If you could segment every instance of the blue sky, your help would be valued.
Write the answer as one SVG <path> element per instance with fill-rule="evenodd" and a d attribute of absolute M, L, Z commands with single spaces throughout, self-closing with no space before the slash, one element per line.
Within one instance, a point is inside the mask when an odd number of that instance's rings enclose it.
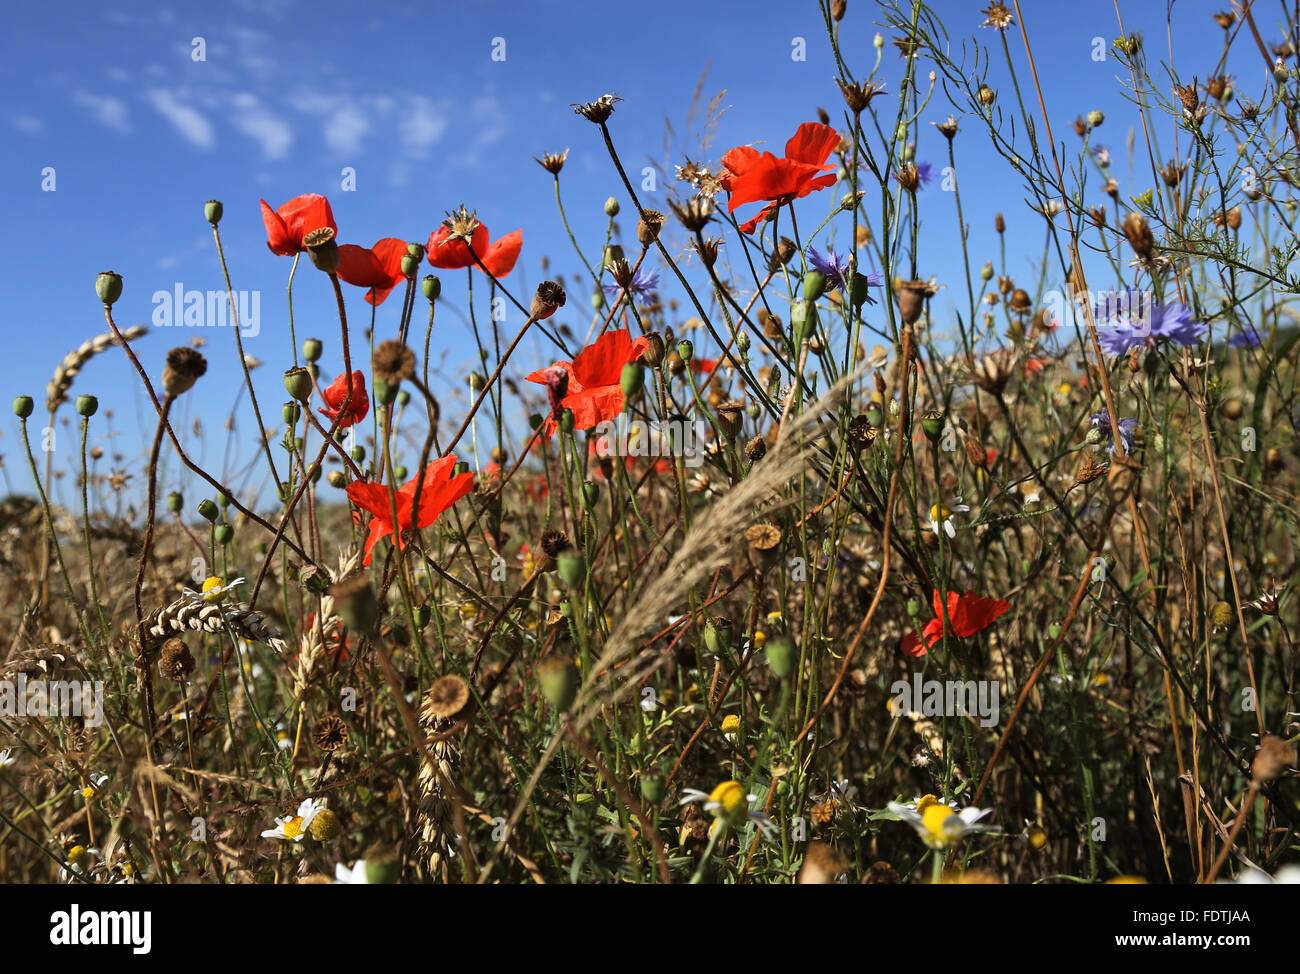
<path fill-rule="evenodd" d="M 603 241 L 605 197 L 622 199 L 627 234 L 635 219 L 595 129 L 568 107 L 613 91 L 623 97 L 611 124 L 624 161 L 633 169 L 664 157 L 664 119 L 683 137 L 671 159 L 695 147 L 685 117 L 702 74 L 705 100 L 725 88 L 725 113 L 707 161 L 738 143 L 760 142 L 775 151 L 820 105 L 841 116 L 830 51 L 815 2 L 705 2 L 688 9 L 657 5 L 474 2 L 365 4 L 291 0 L 134 4 L 13 5 L 7 12 L 0 68 L 6 95 L 0 117 L 6 150 L 0 157 L 7 352 L 4 395 L 31 394 L 41 403 L 50 374 L 65 353 L 105 328 L 92 286 L 97 272 L 112 267 L 126 278 L 116 315 L 120 326 L 149 322 L 156 290 L 223 287 L 202 202 L 215 197 L 226 204 L 221 232 L 236 291 L 261 291 L 259 331 L 245 349 L 264 363 L 253 375 L 265 411 L 278 420 L 282 370 L 290 365 L 284 293 L 291 260 L 270 255 L 259 215 L 259 196 L 276 206 L 304 191 L 329 195 L 343 241 L 368 245 L 384 235 L 424 241 L 445 212 L 464 202 L 498 235 L 523 227 L 525 247 L 510 285 L 525 301 L 541 277 L 540 259 L 568 277 L 580 269 L 557 216 L 549 177 L 531 157 L 571 147 L 562 180 L 570 222 L 590 257 Z M 1023 3 L 1057 140 L 1078 145 L 1068 126 L 1076 114 L 1100 107 L 1108 117 L 1096 140 L 1116 147 L 1115 176 L 1132 193 L 1123 147 L 1136 114 L 1121 98 L 1114 59 L 1091 61 L 1091 39 L 1119 34 L 1112 0 Z M 201 421 L 206 437 L 194 456 L 221 472 L 224 422 L 241 382 L 230 329 L 155 329 L 135 347 L 156 378 L 167 349 L 203 333 L 210 371 L 182 405 L 181 426 Z M 1028 228 L 1028 257 L 1041 247 L 1042 230 L 1023 209 L 1024 188 L 968 123 L 958 142 L 959 171 L 975 263 L 995 255 L 992 214 L 1004 210 L 1012 229 Z M 95 420 L 96 441 L 139 473 L 151 411 L 124 355 L 117 349 L 94 360 L 76 381 L 72 393 L 94 393 L 115 418 Z M 1183 73 L 1207 75 L 1223 38 L 1208 16 L 1219 4 L 1180 0 L 1174 8 L 1175 63 Z M 475 361 L 464 321 L 464 272 L 446 272 L 433 358 L 450 383 Z M 303 260 L 294 286 L 297 336 L 317 335 L 327 341 L 326 372 L 337 371 L 337 320 L 326 280 Z M 931 187 L 926 209 L 928 268 L 958 286 L 952 195 Z M 851 0 L 840 38 L 851 66 L 862 75 L 870 71 L 880 16 L 875 3 Z M 1121 3 L 1127 28 L 1144 32 L 1152 63 L 1167 58 L 1164 2 Z M 978 29 L 980 2 L 937 2 L 955 46 L 966 35 L 994 45 L 994 31 Z M 12 418 L 0 422 L 0 448 L 9 482 L 20 491 L 30 486 Z M 590 295 L 573 290 L 560 318 L 584 335 Z M 1257 96 L 1266 79 L 1259 60 L 1241 66 L 1239 90 Z M 355 349 L 369 310 L 357 289 L 348 289 Z M 917 157 L 942 162 L 943 138 L 925 125 Z M 380 338 L 395 332 L 400 292 L 377 314 Z M 540 341 L 518 352 L 521 372 L 550 360 Z M 938 122 L 951 110 L 940 91 L 922 118 Z M 903 62 L 887 47 L 884 78 L 897 84 Z M 251 415 L 239 412 L 242 456 L 250 456 Z M 75 440 L 62 430 L 55 465 L 71 461 Z M 804 202 L 814 223 L 831 199 Z M 355 192 L 341 191 L 344 167 L 355 170 Z M 521 323 L 513 311 L 501 328 L 508 339 Z M 999 56 L 989 79 L 996 86 L 1006 79 Z M 798 37 L 806 38 L 806 60 L 791 58 Z M 493 59 L 494 38 L 504 38 L 504 60 Z M 41 188 L 47 167 L 54 168 L 54 191 Z M 665 200 L 663 184 L 643 202 Z M 1012 54 L 1024 57 L 1017 32 Z"/>

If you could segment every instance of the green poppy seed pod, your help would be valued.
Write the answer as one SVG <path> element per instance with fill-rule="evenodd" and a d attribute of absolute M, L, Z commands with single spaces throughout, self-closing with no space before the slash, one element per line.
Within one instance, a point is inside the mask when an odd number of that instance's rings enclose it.
<path fill-rule="evenodd" d="M 611 218 L 617 216 L 621 209 L 619 201 L 614 197 L 610 196 L 605 202 L 604 207 L 605 214 Z"/>
<path fill-rule="evenodd" d="M 417 629 L 424 629 L 428 624 L 431 617 L 431 611 L 427 605 L 421 605 L 414 608 L 413 613 L 412 612 L 414 624 Z"/>
<path fill-rule="evenodd" d="M 328 476 L 327 481 L 332 487 L 339 488 L 343 488 L 347 485 L 347 480 L 342 471 L 332 471 Z"/>
<path fill-rule="evenodd" d="M 410 401 L 410 394 L 407 390 L 403 389 L 399 391 L 397 398 L 397 403 L 402 406 L 406 406 Z"/>
<path fill-rule="evenodd" d="M 372 390 L 376 399 L 381 405 L 391 406 L 395 401 L 400 388 L 397 384 L 391 384 L 376 375 L 372 382 Z"/>
<path fill-rule="evenodd" d="M 544 423 L 544 417 L 538 413 L 533 413 L 529 415 L 528 421 L 531 429 L 536 430 Z"/>
<path fill-rule="evenodd" d="M 1048 627 L 1048 634 L 1051 639 L 1055 640 L 1059 638 L 1062 630 L 1060 623 L 1053 622 Z"/>
<path fill-rule="evenodd" d="M 365 447 L 357 443 L 350 452 L 351 457 L 357 464 L 365 461 L 367 455 Z"/>
<path fill-rule="evenodd" d="M 183 506 L 183 495 L 179 492 L 170 492 L 167 497 L 166 503 L 169 510 L 173 513 L 180 513 Z"/>
<path fill-rule="evenodd" d="M 285 423 L 291 425 L 296 424 L 301 416 L 301 407 L 296 401 L 293 401 L 282 404 L 282 418 Z"/>
<path fill-rule="evenodd" d="M 120 297 L 122 289 L 122 277 L 112 270 L 98 273 L 95 286 L 96 294 L 106 307 L 111 307 Z"/>
<path fill-rule="evenodd" d="M 219 510 L 216 504 L 210 499 L 204 499 L 199 504 L 196 511 L 205 519 L 211 523 L 215 522 L 219 514 Z"/>
<path fill-rule="evenodd" d="M 585 557 L 580 553 L 569 551 L 561 553 L 556 559 L 558 572 L 562 582 L 570 589 L 577 589 L 585 583 L 587 575 L 587 567 Z"/>
<path fill-rule="evenodd" d="M 1090 128 L 1095 128 L 1103 124 L 1105 117 L 1103 112 L 1099 110 L 1092 110 L 1087 114 L 1086 119 L 1087 123 Z"/>
<path fill-rule="evenodd" d="M 571 434 L 575 427 L 575 420 L 574 415 L 571 409 L 566 408 L 562 411 L 558 425 L 561 432 L 567 434 Z"/>
<path fill-rule="evenodd" d="M 572 619 L 574 615 L 574 609 L 571 601 L 566 599 L 560 603 L 559 608 L 562 616 L 567 619 Z"/>
<path fill-rule="evenodd" d="M 866 276 L 855 271 L 850 286 L 850 299 L 854 309 L 859 309 L 870 299 L 872 286 L 870 279 Z"/>
<path fill-rule="evenodd" d="M 665 786 L 663 774 L 656 769 L 652 769 L 642 774 L 640 790 L 643 800 L 652 805 L 658 805 L 663 799 L 665 795 Z"/>
<path fill-rule="evenodd" d="M 408 475 L 408 471 L 405 466 L 400 464 L 394 467 L 394 475 L 398 480 L 405 481 Z M 465 465 L 468 469 L 468 464 Z"/>
<path fill-rule="evenodd" d="M 469 464 L 465 461 L 458 461 L 453 468 L 453 475 L 458 476 L 469 472 Z"/>
<path fill-rule="evenodd" d="M 214 534 L 216 541 L 223 546 L 228 544 L 233 540 L 234 534 L 234 530 L 233 526 L 227 523 L 223 523 L 216 526 Z"/>
<path fill-rule="evenodd" d="M 427 275 L 421 280 L 422 291 L 427 300 L 431 303 L 435 302 L 440 295 L 441 289 L 440 279 L 436 276 L 432 275 Z"/>
<path fill-rule="evenodd" d="M 588 510 L 594 509 L 598 503 L 600 491 L 599 485 L 592 481 L 588 480 L 583 483 L 581 490 L 583 505 Z"/>
<path fill-rule="evenodd" d="M 797 651 L 792 641 L 785 637 L 781 637 L 768 643 L 766 647 L 767 662 L 773 673 L 780 679 L 787 679 L 793 674 L 797 661 Z"/>
<path fill-rule="evenodd" d="M 313 390 L 313 380 L 311 374 L 306 368 L 296 367 L 285 371 L 284 376 L 284 387 L 294 400 L 303 403 L 308 402 Z"/>
<path fill-rule="evenodd" d="M 909 617 L 914 618 L 920 617 L 921 609 L 921 604 L 919 600 L 915 599 L 909 599 L 906 604 L 906 610 Z"/>
<path fill-rule="evenodd" d="M 86 418 L 94 416 L 98 409 L 98 399 L 92 395 L 79 395 L 76 401 L 76 410 L 79 415 Z"/>
<path fill-rule="evenodd" d="M 689 364 L 693 356 L 693 343 L 689 340 L 683 339 L 677 343 L 677 353 L 682 361 Z"/>
<path fill-rule="evenodd" d="M 639 363 L 625 363 L 620 379 L 620 385 L 625 398 L 630 400 L 640 392 L 644 385 L 644 369 Z"/>
<path fill-rule="evenodd" d="M 604 248 L 603 262 L 603 266 L 610 269 L 617 261 L 626 259 L 623 247 L 616 245 L 611 245 Z"/>
<path fill-rule="evenodd" d="M 401 269 L 404 277 L 410 279 L 414 279 L 418 272 L 422 261 L 422 255 L 414 255 L 408 252 L 401 258 Z"/>
<path fill-rule="evenodd" d="M 209 200 L 204 205 L 204 214 L 206 221 L 215 226 L 219 223 L 223 215 L 223 205 L 220 201 L 214 200 Z"/>
<path fill-rule="evenodd" d="M 319 483 L 323 472 L 321 466 L 315 466 L 312 470 L 309 476 L 310 481 L 314 484 Z"/>
<path fill-rule="evenodd" d="M 19 396 L 14 398 L 13 403 L 13 409 L 14 413 L 18 418 L 25 419 L 32 415 L 34 408 L 34 402 L 31 396 Z"/>
<path fill-rule="evenodd" d="M 873 400 L 868 406 L 865 414 L 868 425 L 878 428 L 882 426 L 884 421 L 884 415 L 879 401 Z"/>
<path fill-rule="evenodd" d="M 317 362 L 320 359 L 323 352 L 323 344 L 319 339 L 313 338 L 309 338 L 303 341 L 302 348 L 303 359 L 309 363 Z"/>
<path fill-rule="evenodd" d="M 803 340 L 813 332 L 817 319 L 816 305 L 812 302 L 805 300 L 795 302 L 791 309 L 791 320 L 792 334 L 796 347 L 802 344 Z"/>
<path fill-rule="evenodd" d="M 223 511 L 229 507 L 232 499 L 228 494 L 223 493 L 218 496 L 217 501 Z"/>
<path fill-rule="evenodd" d="M 814 301 L 821 297 L 825 292 L 827 284 L 827 276 L 821 272 L 816 270 L 811 270 L 804 276 L 803 285 L 804 298 L 808 301 Z"/>
<path fill-rule="evenodd" d="M 944 425 L 944 415 L 935 409 L 923 414 L 921 423 L 924 434 L 932 442 L 937 442 L 942 433 Z"/>
<path fill-rule="evenodd" d="M 732 644 L 733 626 L 731 619 L 721 618 L 715 618 L 707 622 L 704 631 L 704 642 L 707 650 L 714 655 L 723 656 L 729 651 Z"/>
<path fill-rule="evenodd" d="M 598 311 L 603 309 L 606 303 L 603 291 L 597 290 L 592 295 L 591 302 L 593 309 Z"/>
<path fill-rule="evenodd" d="M 580 684 L 580 674 L 572 659 L 565 657 L 552 657 L 539 664 L 537 668 L 537 675 L 543 697 L 558 711 L 567 711 L 576 697 Z"/>

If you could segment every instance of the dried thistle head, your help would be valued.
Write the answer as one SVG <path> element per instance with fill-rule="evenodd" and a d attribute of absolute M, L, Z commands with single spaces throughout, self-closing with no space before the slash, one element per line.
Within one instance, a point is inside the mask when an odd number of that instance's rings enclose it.
<path fill-rule="evenodd" d="M 538 285 L 530 308 L 531 316 L 538 321 L 551 317 L 559 308 L 564 306 L 567 299 L 564 287 L 559 281 L 545 280 Z"/>
<path fill-rule="evenodd" d="M 870 81 L 855 83 L 842 81 L 837 79 L 837 84 L 848 107 L 855 115 L 859 115 L 868 108 L 873 98 L 884 93 L 885 85 L 884 81 L 874 82 Z"/>
<path fill-rule="evenodd" d="M 1134 252 L 1144 259 L 1150 257 L 1154 246 L 1154 240 L 1146 217 L 1138 211 L 1129 211 L 1120 225 Z"/>
<path fill-rule="evenodd" d="M 541 158 L 533 157 L 545 170 L 553 175 L 559 175 L 568 157 L 570 150 L 567 148 L 560 153 L 544 153 Z"/>
<path fill-rule="evenodd" d="M 622 99 L 611 93 L 607 93 L 592 103 L 576 103 L 572 105 L 575 113 L 596 124 L 603 124 L 610 116 L 614 110 L 614 104 Z"/>
<path fill-rule="evenodd" d="M 464 709 L 470 698 L 469 687 L 462 678 L 453 674 L 442 677 L 434 682 L 425 693 L 420 716 L 427 723 L 450 720 Z"/>
<path fill-rule="evenodd" d="M 408 345 L 395 339 L 382 341 L 376 348 L 372 357 L 372 370 L 374 378 L 395 386 L 403 380 L 413 378 L 415 374 L 416 362 L 415 354 Z"/>
<path fill-rule="evenodd" d="M 980 26 L 993 28 L 1000 31 L 1004 31 L 1015 23 L 1010 9 L 1000 1 L 996 0 L 985 9 L 980 12 L 986 17 Z"/>
<path fill-rule="evenodd" d="M 681 203 L 670 201 L 670 207 L 678 219 L 689 232 L 698 233 L 712 220 L 713 203 L 711 199 L 695 196 Z"/>
<path fill-rule="evenodd" d="M 333 713 L 324 717 L 317 722 L 313 731 L 313 741 L 319 749 L 328 753 L 336 752 L 345 745 L 348 735 L 347 724 L 338 716 Z"/>
<path fill-rule="evenodd" d="M 184 641 L 178 637 L 171 637 L 164 642 L 160 652 L 159 661 L 159 672 L 164 678 L 177 682 L 183 682 L 195 668 L 195 661 Z"/>

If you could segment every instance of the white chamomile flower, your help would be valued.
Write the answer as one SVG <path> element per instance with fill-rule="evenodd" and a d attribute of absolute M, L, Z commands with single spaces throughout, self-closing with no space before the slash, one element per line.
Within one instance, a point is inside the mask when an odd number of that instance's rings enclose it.
<path fill-rule="evenodd" d="M 917 802 L 917 809 L 895 802 L 888 803 L 888 810 L 913 827 L 926 845 L 933 849 L 942 849 L 952 846 L 970 834 L 997 831 L 996 825 L 980 821 L 992 813 L 992 809 L 965 808 L 958 811 L 929 795 Z"/>
<path fill-rule="evenodd" d="M 16 763 L 17 759 L 13 756 L 12 749 L 4 749 L 0 751 L 0 771 Z"/>
<path fill-rule="evenodd" d="M 942 504 L 933 505 L 930 510 L 930 518 L 929 527 L 936 535 L 942 530 L 950 539 L 955 538 L 956 530 L 953 521 L 953 515 L 957 513 L 965 513 L 970 511 L 970 507 L 961 503 L 961 498 L 958 496 L 956 504 L 950 506 Z"/>
<path fill-rule="evenodd" d="M 746 819 L 756 822 L 769 839 L 776 835 L 776 826 L 762 810 L 753 806 L 759 796 L 746 793 L 744 786 L 740 781 L 731 780 L 720 783 L 710 794 L 697 789 L 683 789 L 680 805 L 701 801 L 704 810 L 712 813 L 717 820 L 714 825 L 715 830 L 725 821 L 738 822 Z"/>
<path fill-rule="evenodd" d="M 263 831 L 260 835 L 264 838 L 276 838 L 286 841 L 301 842 L 314 819 L 324 808 L 324 802 L 309 798 L 304 800 L 298 807 L 296 815 L 284 817 L 277 816 L 275 828 Z"/>
<path fill-rule="evenodd" d="M 1268 884 L 1293 884 L 1300 883 L 1300 865 L 1292 864 L 1281 867 L 1273 876 L 1258 868 L 1252 867 L 1245 868 L 1235 880 L 1219 880 L 1218 884 L 1236 884 L 1245 885 Z"/>
<path fill-rule="evenodd" d="M 246 581 L 243 577 L 237 578 L 226 585 L 219 576 L 211 576 L 204 581 L 200 591 L 188 589 L 183 594 L 192 602 L 209 604 L 218 602 L 240 585 Z"/>
<path fill-rule="evenodd" d="M 60 869 L 60 882 L 74 882 L 77 877 L 87 877 L 91 869 L 100 856 L 100 850 L 93 847 L 89 848 L 79 845 L 74 845 L 65 852 L 66 865 Z"/>
<path fill-rule="evenodd" d="M 341 863 L 336 864 L 335 875 L 335 883 L 340 884 L 368 884 L 365 859 L 360 859 L 350 869 Z"/>

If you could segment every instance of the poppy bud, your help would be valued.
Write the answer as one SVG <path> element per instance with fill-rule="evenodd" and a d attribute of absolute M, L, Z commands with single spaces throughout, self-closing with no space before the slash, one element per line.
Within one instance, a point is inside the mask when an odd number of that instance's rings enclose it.
<path fill-rule="evenodd" d="M 922 417 L 922 429 L 927 438 L 932 442 L 936 442 L 942 434 L 944 423 L 944 417 L 942 413 L 936 410 L 932 410 L 925 413 Z"/>
<path fill-rule="evenodd" d="M 378 403 L 385 406 L 390 406 L 395 402 L 399 389 L 399 385 L 391 384 L 383 378 L 374 375 L 372 383 L 372 390 Z"/>
<path fill-rule="evenodd" d="M 565 408 L 561 413 L 558 425 L 561 432 L 567 434 L 571 434 L 575 427 L 575 418 L 571 409 Z"/>
<path fill-rule="evenodd" d="M 817 320 L 817 313 L 815 304 L 809 300 L 795 302 L 791 309 L 792 338 L 796 347 L 800 345 L 804 339 L 814 331 Z"/>
<path fill-rule="evenodd" d="M 599 485 L 592 481 L 588 480 L 583 483 L 581 489 L 583 505 L 589 510 L 594 508 L 598 502 L 599 498 Z"/>
<path fill-rule="evenodd" d="M 204 498 L 197 507 L 197 511 L 200 515 L 211 523 L 215 522 L 219 515 L 219 511 L 217 505 L 212 500 Z"/>
<path fill-rule="evenodd" d="M 97 275 L 95 287 L 97 295 L 107 308 L 112 306 L 120 296 L 122 289 L 122 277 L 113 271 L 101 272 Z"/>
<path fill-rule="evenodd" d="M 529 415 L 528 420 L 530 428 L 534 430 L 538 429 L 544 423 L 544 417 L 538 413 L 533 413 Z"/>
<path fill-rule="evenodd" d="M 1000 212 L 995 215 L 995 231 L 1000 234 L 1005 232 L 1006 226 L 1004 218 Z"/>
<path fill-rule="evenodd" d="M 538 665 L 537 674 L 543 697 L 559 711 L 566 711 L 573 703 L 580 685 L 580 674 L 572 659 L 563 656 L 549 658 Z"/>
<path fill-rule="evenodd" d="M 781 637 L 766 645 L 767 662 L 773 673 L 780 679 L 787 679 L 793 674 L 797 661 L 797 651 L 792 641 L 785 637 Z"/>
<path fill-rule="evenodd" d="M 317 362 L 321 357 L 323 350 L 322 342 L 318 339 L 312 338 L 307 338 L 302 345 L 302 352 L 304 360 L 310 363 Z"/>
<path fill-rule="evenodd" d="M 611 218 L 617 216 L 621 208 L 619 202 L 616 198 L 611 196 L 605 200 L 604 209 L 605 214 Z"/>
<path fill-rule="evenodd" d="M 921 604 L 919 600 L 915 599 L 909 599 L 906 604 L 906 610 L 909 617 L 914 618 L 920 617 L 921 609 Z"/>
<path fill-rule="evenodd" d="M 234 527 L 227 523 L 223 523 L 216 526 L 214 534 L 215 540 L 223 546 L 228 544 L 233 540 L 234 534 Z"/>
<path fill-rule="evenodd" d="M 644 369 L 639 363 L 625 363 L 620 379 L 620 384 L 624 397 L 629 400 L 638 394 L 644 386 Z"/>
<path fill-rule="evenodd" d="M 179 492 L 172 492 L 168 494 L 166 503 L 169 510 L 173 513 L 179 513 L 183 506 L 183 495 Z"/>
<path fill-rule="evenodd" d="M 301 408 L 297 402 L 288 402 L 283 404 L 282 409 L 282 418 L 285 423 L 289 425 L 296 424 L 301 415 Z"/>
<path fill-rule="evenodd" d="M 826 275 L 816 270 L 811 270 L 804 276 L 803 289 L 804 298 L 809 301 L 815 301 L 825 293 L 827 282 Z"/>
<path fill-rule="evenodd" d="M 693 357 L 693 343 L 689 340 L 683 339 L 677 343 L 677 353 L 684 362 L 689 363 Z"/>
<path fill-rule="evenodd" d="M 358 463 L 364 462 L 367 454 L 364 446 L 359 444 L 352 448 L 350 454 L 353 460 Z"/>
<path fill-rule="evenodd" d="M 724 655 L 729 651 L 732 644 L 733 626 L 731 619 L 722 618 L 710 619 L 705 627 L 704 634 L 705 645 L 709 652 L 719 656 Z"/>
<path fill-rule="evenodd" d="M 618 245 L 610 245 L 604 249 L 602 265 L 607 268 L 613 269 L 617 262 L 626 260 L 624 251 L 622 247 Z M 626 273 L 626 280 L 631 281 L 631 273 L 629 268 Z M 616 282 L 622 285 L 626 282 L 619 280 L 616 276 Z"/>
<path fill-rule="evenodd" d="M 79 395 L 76 401 L 76 410 L 79 415 L 86 418 L 94 416 L 98 409 L 98 401 L 96 397 L 92 395 Z"/>
<path fill-rule="evenodd" d="M 664 777 L 662 773 L 656 769 L 652 769 L 642 774 L 640 790 L 643 800 L 652 805 L 657 805 L 663 800 L 665 793 Z"/>
<path fill-rule="evenodd" d="M 399 480 L 406 480 L 408 475 L 408 469 L 403 465 L 399 464 L 394 467 L 394 476 Z M 468 464 L 466 464 L 466 471 L 459 471 L 462 472 L 467 472 Z"/>
<path fill-rule="evenodd" d="M 310 373 L 306 368 L 298 367 L 285 371 L 284 376 L 284 385 L 288 393 L 298 402 L 305 403 L 309 400 L 313 390 L 313 381 Z M 304 352 L 308 343 L 304 343 Z"/>

